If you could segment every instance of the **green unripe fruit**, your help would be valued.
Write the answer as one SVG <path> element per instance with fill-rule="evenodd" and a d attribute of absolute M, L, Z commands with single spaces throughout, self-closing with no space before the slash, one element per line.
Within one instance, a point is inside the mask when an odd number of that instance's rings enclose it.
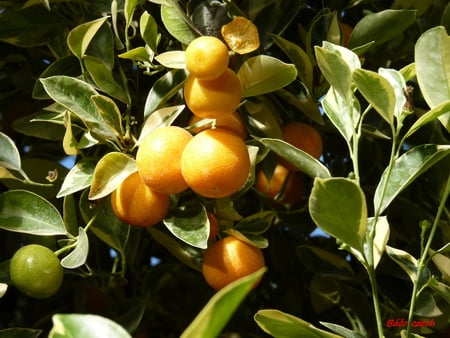
<path fill-rule="evenodd" d="M 56 293 L 62 284 L 64 271 L 58 258 L 53 251 L 43 246 L 35 244 L 31 244 L 20 248 L 13 256 L 10 263 L 10 276 L 13 283 L 17 289 L 31 297 L 39 299 L 47 298 Z"/>

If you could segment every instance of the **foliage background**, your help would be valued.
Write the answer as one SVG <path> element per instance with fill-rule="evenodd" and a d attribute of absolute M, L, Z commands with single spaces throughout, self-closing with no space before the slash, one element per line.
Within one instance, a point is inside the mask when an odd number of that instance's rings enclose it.
<path fill-rule="evenodd" d="M 127 130 L 112 149 L 133 155 L 133 144 L 150 112 L 158 108 L 183 104 L 178 95 L 168 95 L 184 77 L 182 70 L 169 70 L 153 58 L 168 50 L 182 50 L 183 44 L 167 31 L 171 26 L 161 18 L 160 5 L 149 1 L 0 1 L 0 113 L 1 131 L 13 139 L 20 152 L 21 166 L 33 181 L 46 183 L 46 176 L 58 173 L 52 188 L 23 184 L 2 172 L 1 190 L 25 189 L 39 194 L 60 209 L 67 211 L 67 204 L 85 205 L 78 210 L 73 235 L 86 219 L 81 213 L 88 210 L 86 194 L 81 190 L 62 198 L 57 198 L 62 182 L 73 164 L 83 160 L 90 169 L 111 150 L 111 141 L 83 149 L 77 156 L 66 156 L 74 149 L 66 130 L 62 113 L 55 122 L 44 116 L 42 109 L 53 102 L 38 80 L 50 65 L 58 64 L 50 73 L 75 77 L 87 71 L 93 82 L 115 101 L 123 115 Z M 67 272 L 63 287 L 57 295 L 44 301 L 27 298 L 11 287 L 0 300 L 0 328 L 23 327 L 49 331 L 52 326 L 51 318 L 54 313 L 95 313 L 112 319 L 140 337 L 178 337 L 213 295 L 200 273 L 172 255 L 153 232 L 128 227 L 125 235 L 110 215 L 104 215 L 103 225 L 97 224 L 89 234 L 88 270 L 84 265 Z M 368 335 L 376 335 L 368 278 L 358 261 L 337 247 L 335 239 L 316 231 L 305 201 L 303 205 L 293 210 L 276 208 L 276 224 L 263 233 L 269 245 L 264 251 L 268 267 L 260 286 L 249 294 L 228 323 L 223 332 L 236 332 L 245 337 L 265 335 L 252 318 L 259 309 L 277 309 L 301 318 L 317 326 L 322 322 L 338 323 L 346 327 L 364 325 Z M 271 34 L 280 36 L 310 53 L 326 39 L 343 44 L 342 32 L 330 25 L 333 17 L 354 27 L 366 14 L 390 9 L 416 10 L 414 18 L 406 27 L 397 25 L 378 27 L 376 44 L 364 51 L 364 69 L 377 71 L 380 66 L 400 69 L 414 61 L 414 45 L 423 32 L 442 24 L 450 32 L 450 8 L 445 0 L 425 1 L 300 1 L 296 0 L 264 1 L 241 0 L 227 3 L 231 11 L 240 10 L 251 18 L 259 29 L 262 48 L 257 53 L 271 56 L 288 63 L 292 62 Z M 448 175 L 448 156 L 412 183 L 387 210 L 391 230 L 389 244 L 418 258 L 421 248 L 421 221 L 432 219 L 439 202 L 439 193 Z M 322 161 L 334 176 L 346 176 L 353 170 L 347 148 L 339 133 L 313 109 L 299 103 L 305 92 L 299 80 L 285 87 L 286 92 L 272 92 L 263 96 L 275 124 L 304 119 L 318 127 L 324 139 L 324 153 Z M 406 274 L 389 258 L 383 257 L 377 272 L 384 320 L 404 318 L 410 299 L 412 286 Z M 360 143 L 361 186 L 370 197 L 389 159 L 390 143 L 367 133 Z M 2 281 L 8 281 L 7 262 L 21 244 L 39 242 L 57 250 L 57 236 L 39 236 L 1 230 L 0 275 Z M 69 32 L 79 25 L 116 13 L 100 29 L 106 30 L 85 51 L 92 59 L 77 56 L 73 46 L 82 48 L 76 35 L 72 44 L 67 39 Z M 180 1 L 181 7 L 197 14 L 194 19 L 199 29 L 217 30 L 227 17 L 220 13 L 208 20 L 207 9 L 216 9 L 217 1 Z M 449 145 L 448 131 L 436 120 L 424 126 L 408 140 L 407 148 L 429 143 Z M 440 310 L 446 315 L 435 315 L 437 325 L 422 335 L 443 337 L 448 324 L 449 303 L 437 297 L 435 303 L 424 302 L 424 313 Z M 237 211 L 246 216 L 272 208 L 251 189 L 234 203 Z M 415 112 L 403 122 L 409 127 L 428 107 L 414 79 L 407 84 L 415 88 L 411 100 Z M 328 86 L 315 63 L 310 99 L 313 105 L 326 93 Z M 446 218 L 440 225 L 432 247 L 441 248 L 450 241 L 450 229 Z M 383 132 L 387 127 L 377 114 L 369 114 L 366 122 Z M 148 25 L 144 32 L 141 19 L 146 11 L 154 18 L 159 36 Z M 191 249 L 188 257 L 195 266 L 201 257 L 201 250 Z M 82 134 L 81 121 L 71 121 L 75 139 Z M 189 116 L 185 110 L 177 116 L 176 124 L 185 125 Z M 264 135 L 247 120 L 249 131 L 258 136 Z M 431 274 L 441 275 L 439 269 L 430 265 Z M 170 73 L 174 76 L 161 84 L 160 79 Z M 122 9 L 128 5 L 133 9 L 130 16 Z M 399 333 L 392 328 L 385 335 L 393 336 Z M 307 185 L 311 188 L 313 179 L 307 178 Z M 41 120 L 30 122 L 38 113 Z M 356 40 L 349 48 L 360 46 Z M 157 98 L 149 104 L 150 94 Z M 141 48 L 154 44 L 152 50 Z M 236 57 L 235 62 L 240 63 L 245 61 Z"/>

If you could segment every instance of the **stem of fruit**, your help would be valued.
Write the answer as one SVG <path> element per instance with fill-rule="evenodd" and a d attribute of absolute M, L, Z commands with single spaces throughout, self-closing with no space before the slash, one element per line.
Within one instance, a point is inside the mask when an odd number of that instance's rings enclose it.
<path fill-rule="evenodd" d="M 406 337 L 409 337 L 413 315 L 414 310 L 417 297 L 420 286 L 421 288 L 420 282 L 423 269 L 425 268 L 427 264 L 426 260 L 427 260 L 429 250 L 439 223 L 439 221 L 445 208 L 446 202 L 449 196 L 450 192 L 450 177 L 449 177 L 445 188 L 433 223 L 431 228 L 430 233 L 423 251 L 419 260 L 417 269 L 416 278 L 414 282 L 413 289 L 411 296 L 410 306 L 408 315 L 408 319 L 406 333 Z"/>

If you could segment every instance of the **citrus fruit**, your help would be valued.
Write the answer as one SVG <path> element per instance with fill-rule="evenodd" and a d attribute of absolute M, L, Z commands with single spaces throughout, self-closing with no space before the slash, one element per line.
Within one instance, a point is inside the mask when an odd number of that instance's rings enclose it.
<path fill-rule="evenodd" d="M 290 144 L 307 153 L 318 160 L 322 154 L 323 149 L 323 145 L 322 138 L 318 131 L 313 127 L 308 124 L 300 122 L 293 122 L 282 127 L 282 132 L 283 140 Z M 291 170 L 298 171 L 298 169 L 284 159 L 279 159 L 280 163 L 287 168 Z"/>
<path fill-rule="evenodd" d="M 343 46 L 348 46 L 348 43 L 350 39 L 353 29 L 349 24 L 340 22 L 340 26 L 342 31 L 342 42 Z"/>
<path fill-rule="evenodd" d="M 168 126 L 155 129 L 143 138 L 136 155 L 136 165 L 139 172 L 145 183 L 154 191 L 167 194 L 175 194 L 186 190 L 188 187 L 181 173 L 181 156 L 185 146 L 192 138 L 192 135 L 186 130 L 180 127 L 174 126 Z"/>
<path fill-rule="evenodd" d="M 291 171 L 280 164 L 277 163 L 272 174 L 268 176 L 263 169 L 259 169 L 256 174 L 255 183 L 255 188 L 262 194 L 275 202 L 286 204 L 295 204 L 299 202 L 303 199 L 305 192 L 305 185 L 298 173 Z"/>
<path fill-rule="evenodd" d="M 251 165 L 247 148 L 243 140 L 236 134 L 228 130 L 221 128 L 204 130 L 193 137 L 191 141 L 187 144 L 183 152 L 181 162 L 181 168 L 183 176 L 189 187 L 195 192 L 205 197 L 216 198 L 226 197 L 238 191 L 243 185 L 249 176 Z"/>
<path fill-rule="evenodd" d="M 153 191 L 146 185 L 138 172 L 134 172 L 124 180 L 121 184 L 111 195 L 111 206 L 114 213 L 120 220 L 131 225 L 146 227 L 155 225 L 163 219 L 167 213 L 169 206 L 169 195 Z"/>
<path fill-rule="evenodd" d="M 232 131 L 239 135 L 244 141 L 247 137 L 247 131 L 243 122 L 237 111 L 234 111 L 233 113 L 225 115 L 216 119 L 215 120 L 215 127 L 227 129 Z M 213 120 L 209 120 L 212 121 L 201 126 L 189 129 L 190 131 L 196 134 L 204 130 L 211 128 L 213 124 Z M 197 123 L 203 119 L 195 115 L 192 115 L 188 123 L 189 127 Z"/>
<path fill-rule="evenodd" d="M 210 242 L 214 240 L 218 235 L 220 230 L 220 227 L 219 222 L 215 214 L 211 212 L 208 212 L 207 215 L 209 223 L 209 233 L 208 242 Z"/>
<path fill-rule="evenodd" d="M 185 51 L 185 58 L 186 66 L 189 72 L 198 79 L 204 79 L 208 80 L 216 78 L 220 75 L 227 69 L 229 60 L 228 47 L 219 39 L 212 36 L 202 36 L 193 40 L 188 46 Z"/>
<path fill-rule="evenodd" d="M 261 250 L 254 246 L 238 239 L 232 236 L 229 236 L 219 240 L 206 249 L 202 265 L 202 273 L 207 283 L 215 290 L 219 290 L 236 280 L 240 278 L 248 275 L 257 271 L 265 266 L 265 261 Z"/>
<path fill-rule="evenodd" d="M 39 299 L 48 298 L 57 292 L 62 285 L 64 272 L 59 260 L 53 251 L 41 245 L 31 244 L 23 247 L 16 251 L 11 260 L 10 265 L 10 276 L 13 283 L 17 289 L 31 297 Z"/>
<path fill-rule="evenodd" d="M 235 72 L 228 68 L 219 76 L 211 80 L 202 80 L 197 78 L 191 74 L 187 76 L 184 86 L 184 97 L 187 105 L 194 115 L 204 118 L 218 118 L 224 115 L 233 113 L 238 107 L 240 103 L 242 91 L 240 81 Z"/>
<path fill-rule="evenodd" d="M 237 16 L 229 23 L 221 27 L 221 34 L 229 48 L 234 52 L 241 54 L 246 54 L 254 51 L 258 49 L 260 45 L 259 34 L 258 29 L 251 21 L 246 18 L 241 16 Z"/>

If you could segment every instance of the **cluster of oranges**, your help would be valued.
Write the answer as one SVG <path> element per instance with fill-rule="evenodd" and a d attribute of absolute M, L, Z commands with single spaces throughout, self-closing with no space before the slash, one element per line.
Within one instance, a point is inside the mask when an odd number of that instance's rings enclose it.
<path fill-rule="evenodd" d="M 186 104 L 193 115 L 187 128 L 176 126 L 161 127 L 153 130 L 142 139 L 136 155 L 136 163 L 137 171 L 124 180 L 111 196 L 112 210 L 119 219 L 133 225 L 146 227 L 154 225 L 163 220 L 169 209 L 171 194 L 177 194 L 189 189 L 201 196 L 208 198 L 223 198 L 238 192 L 249 178 L 251 167 L 251 163 L 246 143 L 247 131 L 237 111 L 241 100 L 242 90 L 239 78 L 233 70 L 228 67 L 229 53 L 227 46 L 217 37 L 203 36 L 190 43 L 185 52 L 186 66 L 189 72 L 184 85 L 184 96 Z M 261 250 L 249 242 L 229 236 L 216 240 L 209 238 L 210 244 L 205 253 L 203 264 L 203 274 L 209 285 L 218 290 L 235 280 L 256 271 L 265 265 Z M 255 188 L 269 198 L 287 203 L 295 203 L 303 196 L 305 189 L 303 183 L 295 168 L 280 158 L 273 174 L 268 178 L 261 170 L 256 175 Z M 282 128 L 284 140 L 318 158 L 323 150 L 320 136 L 314 128 L 302 123 L 293 123 Z M 213 214 L 208 214 L 208 218 L 215 238 L 219 228 L 217 220 Z M 205 119 L 211 119 L 203 123 L 197 123 Z M 281 190 L 283 198 L 279 199 Z"/>

